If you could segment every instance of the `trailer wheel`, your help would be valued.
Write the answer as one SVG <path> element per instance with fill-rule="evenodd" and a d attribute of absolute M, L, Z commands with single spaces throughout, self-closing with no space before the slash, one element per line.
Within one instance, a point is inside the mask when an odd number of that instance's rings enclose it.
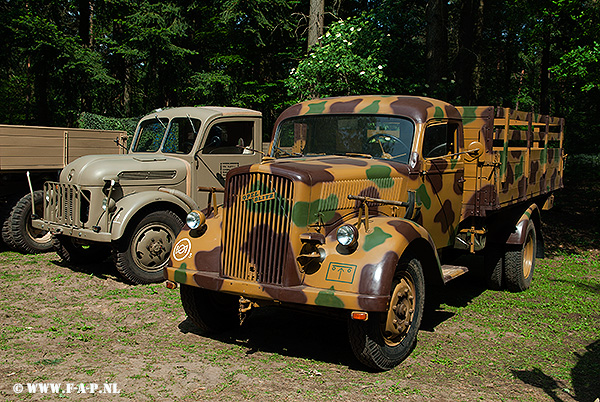
<path fill-rule="evenodd" d="M 176 237 L 183 226 L 182 220 L 172 211 L 165 210 L 150 213 L 141 220 L 132 231 L 125 235 L 122 241 L 116 244 L 115 253 L 115 261 L 118 271 L 128 280 L 137 284 L 146 284 L 164 281 L 163 268 L 167 263 Z"/>
<path fill-rule="evenodd" d="M 197 327 L 205 334 L 222 332 L 234 328 L 239 325 L 239 297 L 232 295 L 218 292 L 187 285 L 181 285 L 180 294 L 183 307 L 186 314 Z"/>
<path fill-rule="evenodd" d="M 515 292 L 524 291 L 530 287 L 534 271 L 536 258 L 536 249 L 537 245 L 535 225 L 530 220 L 525 233 L 525 240 L 522 246 L 508 248 L 505 254 L 505 276 L 507 288 L 511 291 Z"/>
<path fill-rule="evenodd" d="M 51 233 L 39 229 L 33 228 L 31 224 L 32 216 L 32 210 L 31 206 L 32 202 L 31 194 L 25 194 L 15 205 L 12 211 L 10 219 L 10 230 L 12 238 L 14 241 L 16 250 L 26 254 L 30 254 L 47 252 L 53 249 Z M 34 191 L 35 212 L 39 216 L 43 215 L 43 190 Z"/>
<path fill-rule="evenodd" d="M 484 254 L 484 266 L 486 283 L 488 288 L 494 290 L 501 290 L 503 287 L 504 261 L 504 251 L 502 245 L 496 244 L 488 244 L 485 249 Z"/>
<path fill-rule="evenodd" d="M 108 246 L 102 243 L 85 244 L 78 241 L 78 239 L 63 235 L 52 235 L 52 243 L 54 251 L 60 256 L 62 260 L 71 264 L 89 264 L 105 260 L 110 254 L 110 250 Z"/>
<path fill-rule="evenodd" d="M 370 313 L 368 321 L 359 321 L 350 319 L 348 324 L 349 338 L 352 349 L 358 360 L 365 365 L 378 370 L 389 370 L 401 363 L 411 352 L 415 347 L 419 328 L 423 314 L 425 295 L 425 281 L 421 264 L 416 258 L 400 260 L 392 285 L 390 305 L 388 311 L 384 313 Z"/>

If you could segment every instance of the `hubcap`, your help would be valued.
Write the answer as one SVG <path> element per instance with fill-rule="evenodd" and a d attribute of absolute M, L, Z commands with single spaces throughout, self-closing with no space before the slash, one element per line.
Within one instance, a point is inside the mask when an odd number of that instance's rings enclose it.
<path fill-rule="evenodd" d="M 137 266 L 146 271 L 151 272 L 155 272 L 161 270 L 166 263 L 172 247 L 175 235 L 169 226 L 161 223 L 152 223 L 145 226 L 138 232 L 133 240 L 132 256 Z"/>
<path fill-rule="evenodd" d="M 527 237 L 523 250 L 523 274 L 524 278 L 528 278 L 530 276 L 533 265 L 534 253 L 534 243 L 532 234 L 530 232 Z"/>
<path fill-rule="evenodd" d="M 385 322 L 382 326 L 383 337 L 388 345 L 393 346 L 399 344 L 410 329 L 415 309 L 416 297 L 416 293 L 414 283 L 411 277 L 407 272 L 403 272 L 395 286 L 391 295 L 390 307 L 387 314 L 387 318 Z"/>
<path fill-rule="evenodd" d="M 40 244 L 44 244 L 48 243 L 51 239 L 51 233 L 46 231 L 34 228 L 31 224 L 31 212 L 27 213 L 25 219 L 26 221 L 25 225 L 25 229 L 28 236 L 36 243 Z M 35 209 L 38 216 L 43 216 L 43 207 L 37 204 Z"/>

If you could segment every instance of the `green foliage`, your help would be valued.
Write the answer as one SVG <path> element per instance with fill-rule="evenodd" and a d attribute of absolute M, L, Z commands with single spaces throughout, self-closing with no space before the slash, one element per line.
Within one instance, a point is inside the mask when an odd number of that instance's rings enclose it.
<path fill-rule="evenodd" d="M 329 30 L 321 37 L 319 42 L 304 59 L 299 62 L 297 69 L 293 69 L 285 83 L 291 95 L 299 100 L 329 96 L 363 93 L 379 93 L 385 90 L 386 77 L 384 73 L 385 63 L 383 56 L 383 49 L 386 37 L 384 33 L 380 31 L 375 23 L 365 16 L 338 21 L 330 25 Z"/>
<path fill-rule="evenodd" d="M 0 109 L 0 123 L 73 126 L 82 112 L 118 117 L 137 116 L 156 108 L 190 105 L 234 105 L 262 110 L 266 136 L 283 106 L 311 97 L 367 93 L 409 94 L 439 97 L 451 103 L 463 105 L 497 105 L 538 112 L 545 108 L 552 114 L 566 118 L 569 134 L 564 141 L 569 152 L 600 152 L 600 144 L 593 136 L 600 128 L 600 63 L 600 4 L 596 1 L 566 0 L 497 1 L 455 0 L 447 2 L 407 0 L 325 1 L 325 33 L 317 46 L 306 53 L 309 0 L 44 0 L 34 1 L 17 0 L 0 2 Z M 428 23 L 441 24 L 448 37 L 441 37 L 448 60 L 443 76 L 431 79 L 434 74 L 428 69 L 431 47 Z M 427 21 L 427 11 L 432 4 L 443 5 L 443 21 Z"/>
<path fill-rule="evenodd" d="M 558 78 L 567 79 L 575 77 L 580 78 L 582 83 L 581 91 L 589 91 L 593 89 L 600 89 L 600 42 L 595 42 L 591 46 L 579 46 L 565 54 L 560 58 L 560 63 L 551 68 L 551 71 L 556 74 Z"/>

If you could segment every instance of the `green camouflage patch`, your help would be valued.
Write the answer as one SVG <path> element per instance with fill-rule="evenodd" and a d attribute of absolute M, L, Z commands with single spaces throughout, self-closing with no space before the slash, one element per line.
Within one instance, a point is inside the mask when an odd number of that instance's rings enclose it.
<path fill-rule="evenodd" d="M 418 187 L 416 191 L 417 201 L 416 201 L 418 205 L 424 205 L 427 210 L 431 207 L 431 199 L 428 194 L 427 191 L 425 184 L 420 184 L 422 185 Z"/>
<path fill-rule="evenodd" d="M 393 236 L 385 232 L 379 227 L 375 227 L 371 233 L 365 236 L 365 241 L 363 245 L 363 250 L 367 252 L 376 247 L 384 243 L 387 239 Z"/>
<path fill-rule="evenodd" d="M 305 114 L 314 114 L 312 113 L 319 114 L 323 112 L 324 112 L 327 101 L 322 101 L 322 102 L 311 104 L 308 105 L 309 109 L 309 111 Z"/>
<path fill-rule="evenodd" d="M 343 308 L 344 304 L 342 300 L 335 295 L 335 290 L 333 286 L 327 290 L 324 290 L 319 293 L 315 300 L 315 304 L 322 306 L 332 307 L 337 308 Z"/>
<path fill-rule="evenodd" d="M 391 169 L 389 166 L 379 165 L 374 165 L 366 171 L 367 178 L 372 181 L 376 183 L 378 187 L 383 188 L 388 188 L 393 187 L 394 183 L 390 176 L 391 174 Z"/>
<path fill-rule="evenodd" d="M 187 270 L 187 265 L 186 263 L 182 263 L 180 267 L 174 272 L 174 281 L 176 282 L 185 284 L 187 279 L 186 268 Z"/>

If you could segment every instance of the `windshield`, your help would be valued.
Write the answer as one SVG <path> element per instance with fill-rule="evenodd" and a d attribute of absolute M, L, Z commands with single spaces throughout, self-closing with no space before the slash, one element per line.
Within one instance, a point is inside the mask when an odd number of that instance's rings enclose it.
<path fill-rule="evenodd" d="M 168 153 L 188 154 L 192 151 L 200 125 L 200 120 L 186 117 L 178 117 L 172 119 L 170 124 L 163 148 L 163 152 Z"/>
<path fill-rule="evenodd" d="M 311 115 L 287 119 L 280 124 L 276 133 L 272 156 L 279 157 L 321 155 L 344 155 L 370 157 L 382 159 L 389 159 L 403 163 L 408 163 L 409 155 L 411 150 L 414 132 L 414 125 L 410 120 L 401 117 L 377 115 Z"/>
<path fill-rule="evenodd" d="M 168 124 L 168 118 L 158 118 L 158 117 L 142 121 L 139 126 L 138 131 L 136 134 L 136 142 L 133 148 L 133 152 L 156 152 L 159 148 L 162 142 L 165 131 Z"/>
<path fill-rule="evenodd" d="M 140 123 L 136 137 L 136 142 L 133 148 L 133 152 L 156 152 L 160 149 L 164 138 L 163 152 L 168 153 L 189 154 L 192 150 L 201 124 L 200 120 L 188 117 L 175 117 L 170 121 L 166 118 L 160 118 L 156 117 L 145 120 Z"/>

